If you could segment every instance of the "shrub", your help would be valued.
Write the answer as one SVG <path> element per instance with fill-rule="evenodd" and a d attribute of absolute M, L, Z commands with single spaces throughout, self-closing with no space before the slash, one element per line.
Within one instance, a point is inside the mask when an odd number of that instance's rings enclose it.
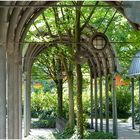
<path fill-rule="evenodd" d="M 49 111 L 51 111 L 55 113 L 56 115 L 56 108 L 57 104 L 56 95 L 54 94 L 47 93 L 43 93 L 35 94 L 37 93 L 32 93 L 31 96 L 31 117 L 34 118 L 38 118 L 43 112 L 44 114 L 44 110 L 47 110 L 49 114 Z"/>
<path fill-rule="evenodd" d="M 97 132 L 92 132 L 88 131 L 85 133 L 84 139 L 115 139 L 116 137 L 112 135 L 114 134 L 111 133 Z"/>
<path fill-rule="evenodd" d="M 53 134 L 56 139 L 67 139 L 71 138 L 74 132 L 74 130 L 70 128 L 66 128 L 63 133 L 56 132 L 54 133 Z"/>
<path fill-rule="evenodd" d="M 127 88 L 129 87 L 122 87 L 117 89 L 117 94 L 116 92 L 117 96 L 117 104 L 118 118 L 128 118 L 130 115 L 131 99 L 131 94 L 129 89 Z"/>
<path fill-rule="evenodd" d="M 139 118 L 139 113 L 135 113 L 135 123 L 138 124 L 140 123 Z"/>
<path fill-rule="evenodd" d="M 69 111 L 68 113 L 69 109 L 69 102 L 68 95 L 63 95 L 63 117 L 66 119 L 68 119 L 68 115 Z"/>
<path fill-rule="evenodd" d="M 86 94 L 84 94 L 82 95 L 83 109 L 83 113 L 87 115 L 88 116 L 90 116 L 91 112 L 91 105 L 90 100 L 90 96 Z M 94 107 L 94 102 L 93 105 Z M 93 101 L 94 101 L 94 100 L 93 99 Z"/>
<path fill-rule="evenodd" d="M 139 93 L 138 89 L 136 90 L 135 91 L 135 95 L 134 99 L 135 103 L 135 109 L 136 115 L 139 111 Z"/>
<path fill-rule="evenodd" d="M 56 113 L 52 110 L 45 110 L 40 114 L 39 119 L 42 120 L 47 120 L 49 118 L 54 118 L 55 120 L 56 116 Z"/>
<path fill-rule="evenodd" d="M 42 120 L 34 121 L 31 125 L 32 128 L 55 128 L 55 119 L 51 118 L 46 119 L 48 120 Z"/>
<path fill-rule="evenodd" d="M 113 139 L 117 138 L 115 136 L 114 137 L 112 133 L 96 132 L 94 132 L 86 131 L 84 135 L 84 139 Z M 73 138 L 71 139 L 75 138 L 73 139 L 78 139 L 78 135 L 77 135 L 75 130 L 68 128 L 66 128 L 63 133 L 56 132 L 54 133 L 53 134 L 56 139 L 68 139 Z"/>
<path fill-rule="evenodd" d="M 117 112 L 118 118 L 122 118 L 127 119 L 129 117 L 130 117 L 131 100 L 131 94 L 128 86 L 124 86 L 122 87 L 117 87 L 116 94 L 117 110 Z M 110 116 L 112 116 L 112 96 L 110 93 L 109 98 L 110 102 L 109 103 Z"/>

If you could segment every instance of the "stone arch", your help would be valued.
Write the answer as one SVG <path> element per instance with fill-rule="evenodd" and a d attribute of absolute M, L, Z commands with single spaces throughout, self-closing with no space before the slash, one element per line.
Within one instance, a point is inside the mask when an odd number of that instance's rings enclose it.
<path fill-rule="evenodd" d="M 0 73 L 2 73 L 2 78 L 0 78 L 1 82 L 0 83 L 3 83 L 0 89 L 2 91 L 1 95 L 4 102 L 0 101 L 0 102 L 3 106 L 2 111 L 4 115 L 1 118 L 0 124 L 2 123 L 0 130 L 2 130 L 0 134 L 0 138 L 6 138 L 6 122 L 5 120 L 6 116 L 5 109 L 6 101 L 5 103 L 6 97 L 6 77 L 7 75 L 8 83 L 8 134 L 8 138 L 20 138 L 22 137 L 21 132 L 21 111 L 20 107 L 21 103 L 21 99 L 19 95 L 19 91 L 21 90 L 21 67 L 22 55 L 21 57 L 23 39 L 24 39 L 27 32 L 30 26 L 33 22 L 38 16 L 41 12 L 51 5 L 55 4 L 54 2 L 46 1 L 17 1 L 19 2 L 13 1 L 9 1 L 7 2 L 0 2 L 0 18 L 1 16 L 0 23 L 1 26 L 0 31 L 0 40 L 1 52 L 0 56 L 2 57 L 1 60 L 3 60 L 2 64 L 4 64 L 0 69 Z M 113 2 L 106 2 L 117 9 L 124 15 L 123 10 L 120 3 L 115 1 Z M 92 57 L 90 57 L 90 60 L 92 60 L 92 64 L 96 64 L 93 66 L 97 66 L 97 69 L 100 69 L 99 61 L 103 61 L 102 62 L 106 67 L 105 61 L 107 59 L 98 59 L 94 62 Z M 136 29 L 139 29 L 139 25 L 134 23 L 130 22 Z M 7 74 L 5 74 L 6 68 L 6 62 L 7 64 Z M 7 53 L 7 60 L 4 58 Z M 93 53 L 95 57 L 96 57 L 96 53 Z M 103 56 L 103 53 L 99 55 Z M 110 61 L 106 61 L 107 62 L 111 62 L 111 59 Z M 98 72 L 96 76 L 100 75 L 98 74 Z M 5 55 L 1 55 L 4 53 Z M 13 102 L 15 103 L 13 106 Z"/>
<path fill-rule="evenodd" d="M 89 66 L 90 66 L 93 73 L 93 77 L 91 77 L 95 80 L 97 80 L 97 78 L 102 82 L 102 79 L 101 79 L 103 76 L 106 77 L 109 75 L 113 75 L 114 73 L 118 72 L 118 68 L 117 63 L 115 57 L 115 52 L 113 48 L 111 46 L 108 40 L 107 45 L 108 43 L 108 45 L 104 52 L 99 52 L 101 51 L 95 52 L 94 53 L 94 49 L 90 48 L 89 49 L 88 43 L 89 45 L 89 39 L 85 38 L 87 39 L 85 41 L 81 36 L 81 40 L 83 40 L 83 42 L 81 42 L 82 51 L 84 52 L 84 56 L 86 54 L 87 59 L 88 57 L 89 62 Z M 28 79 L 28 83 L 29 83 L 31 74 L 31 68 L 34 60 L 37 56 L 40 53 L 51 45 L 53 48 L 53 46 L 55 43 L 55 42 L 59 41 L 59 37 L 55 37 L 56 40 L 53 40 L 52 42 L 44 44 L 37 43 L 33 43 L 29 44 L 29 46 L 25 55 L 24 58 L 23 72 L 26 74 L 27 74 L 26 79 Z M 27 110 L 27 106 L 25 106 L 25 125 L 27 127 L 25 130 L 25 136 L 27 136 L 29 134 L 30 126 L 29 127 L 30 121 L 30 117 L 27 116 L 30 114 L 29 106 Z M 30 84 L 27 84 L 26 87 L 26 92 L 25 100 L 26 98 L 26 96 L 28 96 L 26 101 L 25 101 L 25 105 L 27 104 L 29 105 L 30 103 L 30 99 L 29 101 L 30 95 L 30 87 L 29 89 Z M 69 42 L 68 37 L 67 37 L 64 35 L 62 42 Z M 100 89 L 101 95 L 100 99 L 102 102 L 102 87 Z M 96 128 L 94 129 L 98 130 L 97 125 L 97 120 L 96 121 Z M 114 128 L 114 133 L 117 133 L 115 132 L 117 128 Z M 108 113 L 109 113 L 108 109 L 107 112 Z M 102 111 L 101 113 L 100 115 L 102 115 Z M 100 86 L 102 86 L 102 83 L 101 84 Z M 100 119 L 103 120 L 103 118 Z M 103 125 L 102 123 L 101 126 Z M 65 45 L 67 45 L 66 43 Z M 29 74 L 29 78 L 28 76 Z M 100 109 L 102 110 L 102 108 Z M 96 117 L 97 118 L 97 114 Z M 108 102 L 108 99 L 107 100 Z"/>

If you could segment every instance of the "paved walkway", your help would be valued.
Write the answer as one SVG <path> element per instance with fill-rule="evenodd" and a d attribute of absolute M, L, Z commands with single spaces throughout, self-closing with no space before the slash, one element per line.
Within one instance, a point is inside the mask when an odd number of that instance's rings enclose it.
<path fill-rule="evenodd" d="M 22 139 L 27 140 L 32 140 L 30 139 L 36 140 L 47 139 L 51 140 L 49 139 L 55 139 L 55 137 L 53 135 L 53 131 L 55 131 L 55 129 L 31 129 L 30 135 L 27 137 Z"/>
<path fill-rule="evenodd" d="M 136 125 L 136 129 L 134 130 L 132 130 L 131 124 L 131 120 L 129 120 L 129 121 L 125 123 L 120 121 L 119 119 L 118 122 L 118 129 L 119 139 L 140 139 L 139 127 L 140 126 Z M 53 131 L 54 133 L 55 129 L 31 129 L 31 131 L 30 135 L 26 138 L 24 138 L 25 140 L 30 139 L 35 139 L 33 140 L 40 139 L 55 139 L 54 135 L 53 137 Z M 110 120 L 110 133 L 112 130 L 112 120 Z M 105 129 L 105 124 L 104 127 Z"/>

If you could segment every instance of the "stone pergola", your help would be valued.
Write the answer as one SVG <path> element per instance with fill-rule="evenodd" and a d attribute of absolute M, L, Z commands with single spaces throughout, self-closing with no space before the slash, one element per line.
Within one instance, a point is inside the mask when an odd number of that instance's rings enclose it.
<path fill-rule="evenodd" d="M 138 108 L 138 112 L 139 128 L 139 134 L 140 132 L 140 52 L 138 52 L 134 57 L 132 61 L 131 65 L 129 69 L 129 73 L 128 71 L 129 76 L 131 79 L 131 85 L 132 101 L 132 129 L 135 129 L 135 112 L 136 114 L 135 107 L 135 98 L 134 94 L 135 86 L 135 81 L 138 81 L 139 92 L 138 97 L 139 95 L 138 104 L 139 102 L 138 106 L 139 110 Z"/>
<path fill-rule="evenodd" d="M 24 124 L 25 132 L 25 136 L 29 135 L 30 125 L 30 80 L 31 68 L 33 61 L 32 59 L 26 59 L 22 65 L 22 44 L 24 43 L 24 39 L 30 27 L 36 18 L 46 9 L 50 6 L 55 6 L 56 2 L 46 1 L 6 1 L 4 2 L 0 2 L 0 139 L 5 139 L 6 137 L 9 139 L 22 139 L 22 79 L 24 79 L 25 90 L 24 115 L 25 122 Z M 115 80 L 113 76 L 117 70 L 117 63 L 115 59 L 115 52 L 107 39 L 108 47 L 105 52 L 96 52 L 89 47 L 87 47 L 86 43 L 82 45 L 83 50 L 82 51 L 86 52 L 86 56 L 89 60 L 92 71 L 93 72 L 92 79 L 94 79 L 95 87 L 94 86 L 95 94 L 95 130 L 99 130 L 97 127 L 97 78 L 100 82 L 100 121 L 101 119 L 100 128 L 101 132 L 103 128 L 102 120 L 103 122 L 102 109 L 102 76 L 106 76 L 106 96 L 108 96 L 108 76 L 112 74 L 113 96 L 113 133 L 117 136 L 117 119 L 115 87 Z M 32 57 L 36 57 L 43 49 L 50 46 L 45 44 L 31 43 L 29 49 L 27 49 L 26 56 Z M 124 15 L 123 9 L 120 2 L 114 1 L 112 2 L 107 2 L 109 5 L 114 7 Z M 108 110 L 106 110 L 106 115 L 107 117 L 106 122 L 107 126 L 106 130 L 109 131 Z M 132 22 L 130 22 L 135 29 L 139 29 L 139 25 Z M 87 42 L 88 38 L 83 35 L 80 41 Z M 112 55 L 111 60 L 108 56 Z M 108 101 L 106 105 L 108 107 Z M 5 129 L 7 124 L 7 130 Z M 24 69 L 24 71 L 21 70 Z"/>

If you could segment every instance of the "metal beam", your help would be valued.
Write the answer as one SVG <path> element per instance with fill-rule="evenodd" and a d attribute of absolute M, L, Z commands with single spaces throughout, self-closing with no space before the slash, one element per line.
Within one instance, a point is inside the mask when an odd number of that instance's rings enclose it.
<path fill-rule="evenodd" d="M 132 78 L 131 81 L 132 87 L 131 88 L 132 92 L 131 90 L 132 94 L 132 129 L 135 129 L 135 118 L 134 120 L 135 114 L 135 108 L 134 95 L 134 78 Z"/>

